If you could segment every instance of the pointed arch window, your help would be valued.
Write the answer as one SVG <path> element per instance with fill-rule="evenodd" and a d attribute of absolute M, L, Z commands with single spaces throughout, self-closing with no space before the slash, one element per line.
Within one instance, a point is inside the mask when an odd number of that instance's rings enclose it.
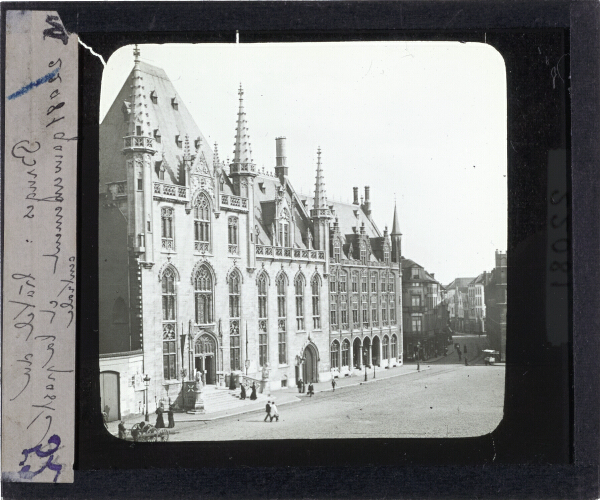
<path fill-rule="evenodd" d="M 358 273 L 356 272 L 352 272 L 352 292 L 354 293 L 358 293 L 358 284 L 359 280 Z"/>
<path fill-rule="evenodd" d="M 291 246 L 290 243 L 289 224 L 290 218 L 288 210 L 284 208 L 281 213 L 279 221 L 279 241 L 280 245 L 287 248 Z"/>
<path fill-rule="evenodd" d="M 163 250 L 174 251 L 173 222 L 173 207 L 162 207 L 161 212 L 161 234 L 162 246 L 161 244 Z"/>
<path fill-rule="evenodd" d="M 194 208 L 194 247 L 195 251 L 208 252 L 210 248 L 211 228 L 210 202 L 205 194 L 201 194 L 197 199 Z"/>
<path fill-rule="evenodd" d="M 397 347 L 397 337 L 395 333 L 391 338 L 391 357 L 396 359 L 398 358 Z"/>
<path fill-rule="evenodd" d="M 228 218 L 228 252 L 231 254 L 239 254 L 238 237 L 238 218 L 233 216 Z"/>
<path fill-rule="evenodd" d="M 340 313 L 341 327 L 344 331 L 349 329 L 348 314 L 348 304 L 347 281 L 347 272 L 343 271 L 340 271 L 339 278 L 340 305 Z"/>
<path fill-rule="evenodd" d="M 338 330 L 338 298 L 336 292 L 336 275 L 332 272 L 329 279 L 330 285 L 330 328 L 333 330 Z"/>
<path fill-rule="evenodd" d="M 341 357 L 341 365 L 344 366 L 349 366 L 349 358 L 350 344 L 347 338 L 342 343 L 341 352 L 342 356 Z"/>
<path fill-rule="evenodd" d="M 175 274 L 172 268 L 167 268 L 163 273 L 161 281 L 162 289 L 162 320 L 163 340 L 163 376 L 164 380 L 172 380 L 177 378 L 176 359 L 176 305 Z"/>
<path fill-rule="evenodd" d="M 296 319 L 297 323 L 297 330 L 302 331 L 305 329 L 304 308 L 304 292 L 305 284 L 303 276 L 298 276 L 295 280 L 294 286 L 295 290 Z"/>
<path fill-rule="evenodd" d="M 200 325 L 207 324 L 211 324 L 214 322 L 213 315 L 214 293 L 212 276 L 206 267 L 202 266 L 196 273 L 194 277 L 195 305 L 195 322 Z"/>
<path fill-rule="evenodd" d="M 314 329 L 321 329 L 320 303 L 320 281 L 318 277 L 314 276 L 311 281 L 312 306 L 313 326 Z"/>
<path fill-rule="evenodd" d="M 128 309 L 126 303 L 122 297 L 118 297 L 115 301 L 113 305 L 112 314 L 112 322 L 115 324 L 124 324 L 128 323 Z"/>
<path fill-rule="evenodd" d="M 368 328 L 369 326 L 369 321 L 368 306 L 367 297 L 363 295 L 362 308 L 362 316 L 363 328 Z"/>
<path fill-rule="evenodd" d="M 372 272 L 371 275 L 371 293 L 377 293 L 377 274 L 376 272 Z"/>
<path fill-rule="evenodd" d="M 371 300 L 371 318 L 372 324 L 373 326 L 377 326 L 378 322 L 378 308 L 377 297 L 372 297 Z"/>
<path fill-rule="evenodd" d="M 358 304 L 358 297 L 354 296 L 352 299 L 352 317 L 353 329 L 359 329 L 360 327 L 360 322 Z"/>
<path fill-rule="evenodd" d="M 240 341 L 240 278 L 238 272 L 233 272 L 229 278 L 229 291 L 230 341 L 230 370 L 241 370 Z"/>
<path fill-rule="evenodd" d="M 244 178 L 241 182 L 241 189 L 240 196 L 246 198 L 248 198 L 249 192 L 249 188 L 248 183 Z"/>
<path fill-rule="evenodd" d="M 265 366 L 268 361 L 268 317 L 267 298 L 268 300 L 267 291 L 267 277 L 265 273 L 262 273 L 257 280 L 258 296 L 259 330 L 259 366 Z"/>
<path fill-rule="evenodd" d="M 286 295 L 287 281 L 284 275 L 280 274 L 276 281 L 278 314 L 278 342 L 279 364 L 284 364 L 287 362 L 286 349 Z"/>
<path fill-rule="evenodd" d="M 336 340 L 334 340 L 331 344 L 330 350 L 331 364 L 331 369 L 339 369 L 340 343 Z"/>

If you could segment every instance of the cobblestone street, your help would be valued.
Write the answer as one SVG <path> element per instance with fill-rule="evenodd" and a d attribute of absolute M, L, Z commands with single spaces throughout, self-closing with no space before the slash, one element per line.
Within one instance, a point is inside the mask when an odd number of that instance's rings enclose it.
<path fill-rule="evenodd" d="M 456 364 L 434 364 L 427 369 L 366 384 L 339 388 L 335 391 L 318 392 L 313 398 L 300 394 L 300 401 L 279 405 L 280 422 L 264 422 L 265 410 L 210 421 L 180 422 L 169 437 L 171 441 L 267 439 L 298 439 L 388 437 L 458 437 L 483 435 L 492 431 L 500 423 L 503 413 L 505 366 L 467 366 Z"/>

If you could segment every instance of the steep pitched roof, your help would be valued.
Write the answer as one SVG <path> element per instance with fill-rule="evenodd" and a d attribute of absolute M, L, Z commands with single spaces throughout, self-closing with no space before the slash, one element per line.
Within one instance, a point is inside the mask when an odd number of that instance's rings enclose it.
<path fill-rule="evenodd" d="M 193 153 L 197 139 L 208 164 L 213 165 L 213 151 L 181 99 L 175 88 L 163 69 L 141 61 L 138 65 L 142 81 L 141 95 L 137 96 L 143 106 L 145 127 L 153 132 L 158 129 L 161 139 L 160 143 L 155 141 L 156 152 L 153 158 L 153 166 L 158 162 L 166 162 L 169 166 L 164 181 L 182 185 L 184 181 L 181 165 L 183 160 L 185 136 L 189 136 Z M 122 155 L 123 139 L 128 133 L 128 122 L 124 117 L 123 108 L 131 103 L 131 87 L 134 73 L 133 68 L 116 98 L 100 125 L 100 191 L 104 191 L 108 182 L 122 181 L 126 179 L 126 171 Z M 175 136 L 179 136 L 181 147 L 176 143 Z M 157 99 L 155 104 L 152 95 Z"/>
<path fill-rule="evenodd" d="M 460 289 L 464 289 L 468 288 L 469 283 L 470 283 L 475 279 L 471 277 L 472 278 L 455 278 L 450 284 L 445 287 L 448 289 L 452 289 L 456 288 L 460 290 Z"/>

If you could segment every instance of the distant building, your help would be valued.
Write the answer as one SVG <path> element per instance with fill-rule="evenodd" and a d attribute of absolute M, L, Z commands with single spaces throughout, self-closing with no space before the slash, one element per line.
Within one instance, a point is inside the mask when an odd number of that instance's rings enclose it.
<path fill-rule="evenodd" d="M 485 302 L 485 286 L 487 279 L 487 272 L 482 273 L 468 285 L 469 317 L 468 332 L 481 334 L 485 332 L 486 305 Z"/>
<path fill-rule="evenodd" d="M 495 257 L 495 267 L 490 274 L 485 287 L 486 319 L 486 329 L 491 348 L 500 352 L 500 359 L 505 361 L 506 343 L 506 324 L 507 302 L 507 253 L 496 250 Z"/>
<path fill-rule="evenodd" d="M 457 278 L 445 287 L 447 292 L 447 298 L 454 303 L 449 309 L 451 312 L 450 319 L 451 327 L 454 332 L 463 333 L 468 332 L 469 305 L 468 298 L 468 286 L 475 278 Z"/>
<path fill-rule="evenodd" d="M 447 321 L 441 309 L 448 310 L 446 306 L 441 308 L 443 287 L 435 280 L 434 275 L 429 273 L 420 265 L 410 259 L 402 259 L 402 290 L 404 345 L 404 349 L 407 359 L 414 359 L 418 353 L 420 359 L 427 359 L 434 356 L 436 352 L 441 353 L 446 343 L 447 335 L 444 331 L 447 325 Z"/>

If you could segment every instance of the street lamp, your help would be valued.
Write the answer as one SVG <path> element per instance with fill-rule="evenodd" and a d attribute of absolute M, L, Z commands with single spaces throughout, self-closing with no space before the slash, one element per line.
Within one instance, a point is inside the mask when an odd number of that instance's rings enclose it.
<path fill-rule="evenodd" d="M 146 375 L 143 380 L 145 385 L 145 390 L 146 396 L 145 394 L 146 406 L 145 421 L 147 422 L 149 421 L 148 404 L 148 389 L 151 378 L 146 373 Z"/>
<path fill-rule="evenodd" d="M 367 363 L 365 363 L 365 358 L 366 356 L 368 362 L 368 352 L 366 347 L 363 347 L 363 361 L 365 373 L 364 374 L 364 380 L 366 383 L 367 379 L 367 372 L 368 368 L 367 367 Z"/>

